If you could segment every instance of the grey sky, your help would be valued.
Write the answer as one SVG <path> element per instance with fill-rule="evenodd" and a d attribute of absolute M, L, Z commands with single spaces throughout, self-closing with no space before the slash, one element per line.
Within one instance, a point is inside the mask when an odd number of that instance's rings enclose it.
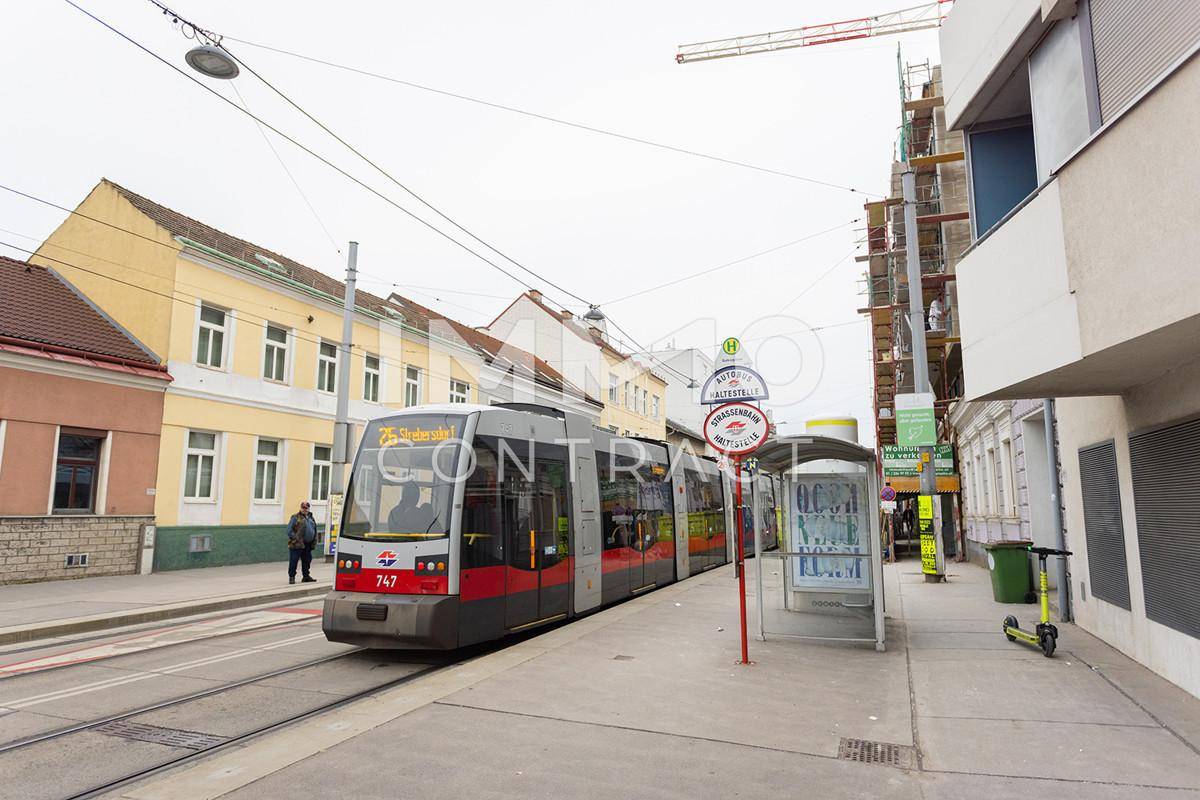
<path fill-rule="evenodd" d="M 907 61 L 936 60 L 936 31 L 680 66 L 673 61 L 676 44 L 869 15 L 911 5 L 901 0 L 730 3 L 698 0 L 653 3 L 463 2 L 453 4 L 309 3 L 180 0 L 177 11 L 222 34 L 282 47 L 519 108 L 884 194 L 898 118 L 896 44 Z M 247 63 L 449 215 L 519 261 L 598 304 L 862 217 L 863 196 L 629 143 L 315 65 L 229 42 Z M 338 276 L 345 267 L 251 121 L 58 0 L 6 4 L 0 16 L 4 36 L 1 143 L 3 183 L 73 207 L 102 176 L 218 227 Z M 470 324 L 485 324 L 521 287 L 277 138 L 277 148 L 338 243 L 357 238 L 366 289 L 385 295 L 392 281 L 413 298 Z M 711 345 L 714 336 L 743 334 L 762 343 L 767 333 L 798 330 L 782 320 L 745 331 L 757 317 L 773 314 L 854 248 L 861 222 L 732 268 L 603 308 L 643 344 Z M 862 441 L 872 442 L 867 327 L 862 322 L 819 331 L 825 362 L 818 382 L 812 352 L 791 385 L 775 387 L 779 422 L 796 424 L 813 415 L 834 412 L 858 415 Z M 250 108 L 429 220 L 438 221 L 284 105 L 249 74 L 235 81 Z M 813 327 L 855 321 L 862 265 L 847 259 L 786 310 Z M 155 8 L 143 0 L 77 0 L 176 64 L 190 45 Z M 0 191 L 2 240 L 34 247 L 63 216 Z M 791 345 L 776 341 L 760 348 L 759 363 L 770 379 L 796 372 Z M 529 278 L 553 300 L 562 294 Z M 209 83 L 231 97 L 230 84 Z"/>

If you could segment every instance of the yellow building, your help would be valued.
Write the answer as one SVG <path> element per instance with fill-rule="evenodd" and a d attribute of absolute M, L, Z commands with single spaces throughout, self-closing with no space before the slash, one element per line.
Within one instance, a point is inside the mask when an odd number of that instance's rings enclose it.
<path fill-rule="evenodd" d="M 155 508 L 158 531 L 154 568 L 163 569 L 269 560 L 285 557 L 284 524 L 302 500 L 310 500 L 318 520 L 323 522 L 332 474 L 331 452 L 344 284 L 279 254 L 224 233 L 104 179 L 47 240 L 30 261 L 53 267 L 109 316 L 166 362 L 173 379 L 165 398 Z M 453 326 L 417 303 L 389 301 L 358 290 L 350 362 L 350 419 L 359 424 L 390 409 L 424 403 L 479 402 L 480 352 L 454 334 Z"/>

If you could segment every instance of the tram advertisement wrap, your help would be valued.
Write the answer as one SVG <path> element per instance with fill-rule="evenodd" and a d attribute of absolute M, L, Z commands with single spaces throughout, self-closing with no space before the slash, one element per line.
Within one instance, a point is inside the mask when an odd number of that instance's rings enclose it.
<path fill-rule="evenodd" d="M 836 474 L 799 474 L 792 479 L 793 491 L 789 500 L 791 526 L 788 547 L 793 552 L 807 555 L 792 557 L 792 584 L 795 589 L 814 590 L 869 590 L 870 582 L 864 559 L 854 558 L 820 557 L 821 553 L 832 550 L 867 554 L 870 525 L 868 517 L 868 488 L 866 475 Z"/>

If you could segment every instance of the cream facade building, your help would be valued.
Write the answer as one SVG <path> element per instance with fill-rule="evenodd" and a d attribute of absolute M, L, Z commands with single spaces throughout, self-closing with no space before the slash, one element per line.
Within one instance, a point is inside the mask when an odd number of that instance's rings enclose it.
<path fill-rule="evenodd" d="M 1200 230 L 1191 220 L 1200 180 L 1194 133 L 1200 126 L 1200 16 L 1191 2 L 1147 4 L 1126 0 L 957 0 L 940 34 L 948 125 L 965 133 L 973 225 L 972 242 L 957 269 L 966 396 L 991 401 L 1054 397 L 1063 476 L 1071 606 L 1076 623 L 1195 695 L 1200 695 L 1200 528 L 1196 526 L 1200 452 Z"/>

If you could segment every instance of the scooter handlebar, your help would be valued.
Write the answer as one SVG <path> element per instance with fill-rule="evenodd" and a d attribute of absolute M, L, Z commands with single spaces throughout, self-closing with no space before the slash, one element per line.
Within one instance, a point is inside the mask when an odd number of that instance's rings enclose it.
<path fill-rule="evenodd" d="M 1028 551 L 1039 555 L 1048 556 L 1056 555 L 1061 556 L 1069 556 L 1074 554 L 1070 551 L 1062 550 L 1051 548 L 1028 546 Z"/>

